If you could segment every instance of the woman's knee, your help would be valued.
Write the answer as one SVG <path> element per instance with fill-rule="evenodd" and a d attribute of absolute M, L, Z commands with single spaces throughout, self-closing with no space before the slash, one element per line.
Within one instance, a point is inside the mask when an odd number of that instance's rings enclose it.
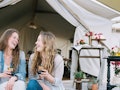
<path fill-rule="evenodd" d="M 29 81 L 27 86 L 27 90 L 42 90 L 42 88 L 38 82 L 36 82 L 38 81 L 33 79 Z"/>
<path fill-rule="evenodd" d="M 29 86 L 33 86 L 37 84 L 37 81 L 33 79 L 31 79 L 28 83 Z"/>
<path fill-rule="evenodd" d="M 26 90 L 26 85 L 24 81 L 19 80 L 17 81 L 16 81 L 13 88 L 15 89 L 13 90 Z"/>
<path fill-rule="evenodd" d="M 0 85 L 0 90 L 5 90 L 5 88 L 7 84 L 8 80 L 7 82 L 5 82 L 1 84 Z"/>

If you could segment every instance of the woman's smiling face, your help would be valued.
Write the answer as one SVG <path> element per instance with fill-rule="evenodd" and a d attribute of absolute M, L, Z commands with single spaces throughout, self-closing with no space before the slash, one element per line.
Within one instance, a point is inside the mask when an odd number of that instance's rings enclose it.
<path fill-rule="evenodd" d="M 12 49 L 16 49 L 15 48 L 18 44 L 19 38 L 18 34 L 15 32 L 13 33 L 12 34 L 9 38 L 8 41 L 8 48 Z"/>
<path fill-rule="evenodd" d="M 40 35 L 39 35 L 37 40 L 35 44 L 36 44 L 36 50 L 39 52 L 43 51 L 44 47 L 42 40 L 42 36 Z"/>

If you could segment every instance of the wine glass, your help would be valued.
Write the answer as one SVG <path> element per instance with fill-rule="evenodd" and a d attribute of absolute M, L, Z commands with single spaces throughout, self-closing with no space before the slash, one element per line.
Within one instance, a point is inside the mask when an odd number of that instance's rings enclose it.
<path fill-rule="evenodd" d="M 40 65 L 39 67 L 38 65 L 38 69 L 37 73 L 40 74 L 42 74 L 40 73 L 45 71 L 43 71 L 44 67 Z"/>
<path fill-rule="evenodd" d="M 8 67 L 8 71 L 9 71 L 12 73 L 9 75 L 13 76 L 14 75 L 13 68 L 14 67 Z"/>

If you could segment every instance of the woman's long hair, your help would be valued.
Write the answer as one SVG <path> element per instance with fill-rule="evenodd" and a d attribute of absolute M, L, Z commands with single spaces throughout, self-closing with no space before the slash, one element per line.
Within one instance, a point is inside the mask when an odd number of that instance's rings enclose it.
<path fill-rule="evenodd" d="M 1 35 L 0 40 L 0 50 L 3 51 L 5 50 L 8 44 L 8 40 L 15 31 L 19 36 L 19 32 L 15 29 L 11 28 L 12 29 L 8 29 Z M 15 72 L 17 68 L 19 63 L 19 49 L 20 51 L 19 46 L 18 44 L 15 48 L 14 50 L 13 48 L 12 55 L 12 65 Z"/>
<path fill-rule="evenodd" d="M 54 62 L 55 52 L 55 38 L 54 34 L 53 34 L 50 32 L 45 32 L 41 31 L 39 35 L 41 35 L 43 44 L 44 46 L 44 48 L 42 52 L 39 52 L 35 50 L 35 52 L 33 60 L 32 71 L 34 75 L 35 75 L 38 69 L 38 66 L 42 64 L 43 60 L 45 62 L 45 64 L 44 62 L 42 66 L 47 70 L 48 70 L 49 73 L 52 73 L 52 70 L 54 66 Z"/>

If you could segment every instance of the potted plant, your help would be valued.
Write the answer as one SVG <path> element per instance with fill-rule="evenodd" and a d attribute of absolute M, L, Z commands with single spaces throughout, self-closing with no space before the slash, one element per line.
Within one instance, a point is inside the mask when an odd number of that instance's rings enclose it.
<path fill-rule="evenodd" d="M 79 90 L 81 89 L 81 84 L 80 80 L 84 78 L 85 78 L 85 73 L 81 71 L 78 71 L 74 73 L 74 76 L 76 84 L 76 89 Z"/>
<path fill-rule="evenodd" d="M 85 73 L 81 71 L 78 71 L 74 73 L 74 76 L 76 80 L 80 80 L 84 78 L 85 77 Z"/>
<path fill-rule="evenodd" d="M 93 77 L 91 81 L 92 81 L 92 83 L 91 90 L 98 90 L 98 80 L 97 79 Z"/>

